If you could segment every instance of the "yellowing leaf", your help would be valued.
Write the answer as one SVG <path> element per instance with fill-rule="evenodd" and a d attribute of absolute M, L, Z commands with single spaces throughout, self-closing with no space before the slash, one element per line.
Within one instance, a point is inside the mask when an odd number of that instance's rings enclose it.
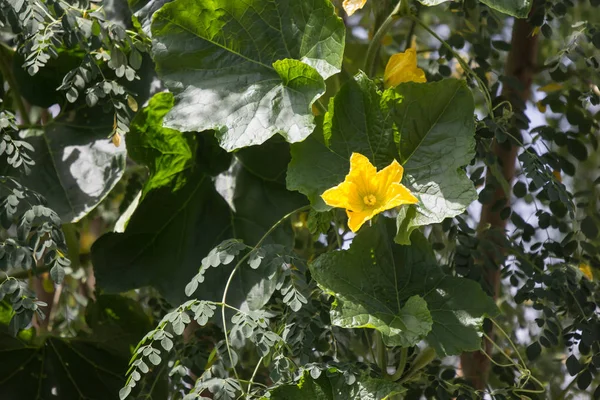
<path fill-rule="evenodd" d="M 553 170 L 553 175 L 557 181 L 562 183 L 562 178 L 561 174 L 559 170 Z"/>
<path fill-rule="evenodd" d="M 554 82 L 550 83 L 537 89 L 537 91 L 542 92 L 548 93 L 560 90 L 563 88 L 562 84 Z"/>
<path fill-rule="evenodd" d="M 540 101 L 539 101 L 535 103 L 539 112 L 544 113 L 547 111 L 547 106 Z"/>
<path fill-rule="evenodd" d="M 138 110 L 138 104 L 134 97 L 130 95 L 127 98 L 128 105 L 132 111 L 137 112 Z"/>
<path fill-rule="evenodd" d="M 579 266 L 579 269 L 586 278 L 590 280 L 593 280 L 593 273 L 591 268 L 590 265 L 583 263 L 582 262 Z"/>
<path fill-rule="evenodd" d="M 417 66 L 417 56 L 415 48 L 410 48 L 405 51 L 406 52 L 394 54 L 389 60 L 384 73 L 384 86 L 387 88 L 396 86 L 404 82 L 426 82 L 425 72 Z"/>
<path fill-rule="evenodd" d="M 366 3 L 366 0 L 344 0 L 343 5 L 343 7 L 347 14 L 349 16 L 353 15 L 356 11 L 363 8 Z"/>
<path fill-rule="evenodd" d="M 403 173 L 403 168 L 395 159 L 390 165 L 378 172 L 376 167 L 372 165 L 368 158 L 359 153 L 352 153 L 350 161 L 350 170 L 343 183 L 324 192 L 321 196 L 327 205 L 334 207 L 345 208 L 349 219 L 348 226 L 354 233 L 366 222 L 382 212 L 404 204 L 416 204 L 418 200 L 407 188 L 400 184 Z"/>
<path fill-rule="evenodd" d="M 116 131 L 112 137 L 112 142 L 115 147 L 119 147 L 121 143 L 121 137 L 119 133 L 117 132 Z"/>

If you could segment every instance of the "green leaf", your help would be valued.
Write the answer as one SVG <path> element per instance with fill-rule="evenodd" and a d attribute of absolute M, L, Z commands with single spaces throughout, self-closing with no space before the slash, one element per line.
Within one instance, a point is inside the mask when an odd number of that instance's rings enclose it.
<path fill-rule="evenodd" d="M 210 135 L 202 134 L 199 139 L 197 134 L 179 132 L 162 126 L 164 117 L 173 106 L 174 101 L 172 93 L 164 92 L 155 95 L 144 109 L 136 115 L 131 124 L 130 131 L 127 137 L 127 149 L 130 157 L 138 163 L 148 165 L 150 177 L 144 186 L 143 191 L 144 195 L 150 191 L 173 183 L 175 190 L 185 182 L 176 181 L 185 177 L 184 171 L 199 168 L 195 163 L 196 149 L 200 140 L 210 141 Z M 216 154 L 213 158 L 219 159 L 219 163 L 225 164 L 223 170 L 228 168 L 231 158 L 225 154 Z M 208 143 L 202 143 L 201 149 L 209 148 Z M 207 153 L 202 155 L 208 155 L 200 158 L 202 161 L 210 157 Z"/>
<path fill-rule="evenodd" d="M 440 355 L 458 354 L 463 351 L 471 351 L 479 349 L 483 315 L 496 315 L 496 306 L 475 281 L 445 275 L 437 264 L 429 244 L 421 234 L 413 234 L 412 246 L 401 246 L 391 243 L 389 239 L 395 230 L 390 220 L 380 219 L 379 223 L 372 227 L 362 229 L 355 238 L 349 250 L 323 254 L 310 265 L 312 275 L 322 288 L 335 296 L 336 300 L 331 310 L 332 324 L 346 328 L 367 327 L 377 329 L 382 333 L 386 345 L 412 346 L 425 337 Z"/>
<path fill-rule="evenodd" d="M 108 138 L 112 128 L 112 116 L 102 114 L 102 110 L 94 110 L 96 116 L 92 123 L 91 114 L 79 115 L 74 121 L 69 121 L 66 117 L 55 120 L 44 130 L 26 130 L 26 140 L 37 150 L 31 155 L 36 164 L 31 167 L 31 173 L 27 175 L 23 174 L 19 177 L 19 182 L 43 195 L 48 202 L 49 207 L 58 213 L 63 223 L 76 222 L 93 209 L 115 186 L 123 174 L 126 157 L 125 145 L 116 148 Z"/>
<path fill-rule="evenodd" d="M 224 0 L 201 2 L 193 0 L 177 0 L 163 6 L 154 16 L 152 24 L 153 52 L 159 73 L 167 86 L 175 95 L 175 106 L 165 118 L 165 126 L 183 131 L 218 130 L 221 146 L 228 151 L 262 143 L 275 134 L 280 133 L 290 142 L 303 141 L 314 129 L 311 105 L 325 90 L 324 79 L 340 71 L 345 37 L 345 29 L 342 21 L 335 15 L 333 5 L 327 0 L 282 0 L 277 2 Z"/>
<path fill-rule="evenodd" d="M 117 398 L 120 389 L 125 383 L 125 374 L 130 356 L 130 351 L 151 327 L 150 322 L 139 303 L 121 296 L 99 296 L 97 302 L 91 303 L 86 310 L 86 319 L 92 331 L 91 335 L 81 333 L 75 338 L 64 338 L 51 336 L 39 337 L 31 341 L 21 340 L 13 337 L 6 332 L 5 327 L 0 326 L 0 357 L 3 361 L 0 365 L 0 397 L 4 399 L 48 399 L 52 398 L 101 400 Z M 166 379 L 159 379 L 152 395 L 158 398 L 166 398 Z"/>
<path fill-rule="evenodd" d="M 390 107 L 399 100 L 393 91 L 387 91 L 382 95 L 374 84 L 362 71 L 354 79 L 346 83 L 331 102 L 323 124 L 323 129 L 318 129 L 304 142 L 292 145 L 292 161 L 288 169 L 287 185 L 290 190 L 298 190 L 309 198 L 316 211 L 325 211 L 330 209 L 319 196 L 326 190 L 342 182 L 349 169 L 351 152 L 358 152 L 368 157 L 373 164 L 379 168 L 389 165 L 398 154 L 395 142 L 396 131 Z"/>
<path fill-rule="evenodd" d="M 116 293 L 144 286 L 153 285 L 173 304 L 178 304 L 184 301 L 184 287 L 198 270 L 202 258 L 223 239 L 229 237 L 230 210 L 223 198 L 217 193 L 209 177 L 201 172 L 183 173 L 178 182 L 185 182 L 175 190 L 174 183 L 148 192 L 131 217 L 124 233 L 109 233 L 102 236 L 92 245 L 92 259 L 98 286 L 107 292 Z"/>
<path fill-rule="evenodd" d="M 435 6 L 451 0 L 419 0 L 420 3 L 427 6 Z"/>
<path fill-rule="evenodd" d="M 152 17 L 156 11 L 157 11 L 165 4 L 172 0 L 128 0 L 129 7 L 133 15 L 132 19 L 135 26 L 139 26 L 145 34 L 151 37 L 151 27 Z"/>
<path fill-rule="evenodd" d="M 148 285 L 155 286 L 173 305 L 185 301 L 185 287 L 198 272 L 203 257 L 220 242 L 234 236 L 253 246 L 267 230 L 282 216 L 304 204 L 306 199 L 299 194 L 287 191 L 282 183 L 265 180 L 249 171 L 266 171 L 267 165 L 279 175 L 284 175 L 289 158 L 289 145 L 283 141 L 278 145 L 271 144 L 265 147 L 273 150 L 271 155 L 262 148 L 257 155 L 251 154 L 259 148 L 244 149 L 238 153 L 245 166 L 238 165 L 228 178 L 231 182 L 230 193 L 224 193 L 231 203 L 231 208 L 215 188 L 210 173 L 223 163 L 222 157 L 205 157 L 205 149 L 211 136 L 203 134 L 198 136 L 199 144 L 195 156 L 195 163 L 186 168 L 181 168 L 192 161 L 186 159 L 188 152 L 180 152 L 175 156 L 169 155 L 168 146 L 182 143 L 183 138 L 174 131 L 163 132 L 158 115 L 164 112 L 159 103 L 154 102 L 148 107 L 157 106 L 158 111 L 148 111 L 145 126 L 147 131 L 134 130 L 137 155 L 142 154 L 141 149 L 147 149 L 138 159 L 151 167 L 150 183 L 158 176 L 169 177 L 164 182 L 149 189 L 131 217 L 124 233 L 107 233 L 97 240 L 92 248 L 92 258 L 99 287 L 109 292 L 119 292 Z M 255 270 L 249 267 L 241 270 L 232 283 L 227 301 L 234 306 L 242 305 L 251 296 L 249 307 L 260 307 L 268 300 L 275 289 L 276 281 L 270 282 L 268 268 Z M 199 285 L 196 294 L 199 298 L 220 301 L 226 281 L 235 263 L 207 270 L 204 282 Z M 293 236 L 282 228 L 277 230 L 267 242 L 291 243 Z M 193 292 L 196 287 L 190 286 L 187 292 Z"/>
<path fill-rule="evenodd" d="M 338 373 L 326 376 L 323 373 L 318 379 L 313 379 L 308 371 L 305 371 L 297 385 L 284 385 L 276 388 L 270 391 L 270 400 L 303 400 L 307 399 L 324 400 L 376 400 L 387 399 L 391 396 L 405 392 L 407 390 L 397 383 L 387 380 L 372 378 L 366 374 L 361 375 L 354 384 L 348 385 L 343 375 Z"/>
<path fill-rule="evenodd" d="M 420 201 L 417 205 L 401 208 L 397 219 L 398 231 L 396 241 L 401 244 L 409 244 L 411 232 L 418 227 L 441 222 L 446 218 L 453 217 L 462 213 L 478 197 L 473 185 L 462 169 L 475 156 L 474 123 L 474 101 L 471 93 L 463 81 L 449 79 L 425 84 L 413 83 L 401 84 L 397 90 L 404 100 L 396 107 L 396 118 L 400 133 L 400 149 L 401 161 L 405 169 L 405 177 L 403 182 Z"/>
<path fill-rule="evenodd" d="M 509 15 L 519 18 L 527 18 L 531 9 L 534 0 L 479 0 L 483 3 L 496 10 Z"/>

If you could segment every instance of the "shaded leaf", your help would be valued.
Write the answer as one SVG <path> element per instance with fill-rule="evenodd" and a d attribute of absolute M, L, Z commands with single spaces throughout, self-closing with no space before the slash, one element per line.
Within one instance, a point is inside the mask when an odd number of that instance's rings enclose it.
<path fill-rule="evenodd" d="M 407 390 L 400 384 L 387 380 L 372 378 L 365 374 L 359 376 L 354 384 L 348 384 L 341 373 L 330 374 L 313 379 L 309 371 L 305 371 L 297 385 L 284 385 L 275 389 L 270 392 L 270 399 L 275 400 L 303 400 L 307 399 L 326 400 L 378 400 L 387 398 L 396 394 L 401 394 Z"/>
<path fill-rule="evenodd" d="M 0 356 L 3 360 L 0 366 L 0 398 L 5 399 L 51 399 L 56 398 L 101 400 L 117 398 L 119 391 L 124 384 L 131 349 L 151 327 L 148 319 L 143 312 L 140 305 L 129 299 L 120 296 L 99 297 L 97 303 L 91 303 L 86 312 L 93 334 L 70 339 L 50 336 L 44 338 L 38 343 L 15 338 L 7 334 L 4 327 L 0 327 Z M 156 397 L 166 396 L 166 381 L 160 380 L 153 390 Z"/>
<path fill-rule="evenodd" d="M 94 110 L 95 113 L 101 113 L 99 119 L 97 114 L 92 118 L 92 112 L 79 115 L 73 122 L 64 117 L 54 121 L 44 130 L 26 130 L 26 140 L 37 150 L 31 155 L 36 164 L 31 167 L 31 174 L 22 174 L 18 180 L 25 186 L 42 194 L 48 202 L 49 207 L 58 213 L 63 223 L 76 222 L 94 208 L 112 189 L 120 179 L 124 171 L 126 155 L 125 146 L 115 147 L 107 137 L 112 130 L 112 116 L 102 114 L 102 110 Z"/>
<path fill-rule="evenodd" d="M 448 79 L 442 81 L 424 84 L 408 83 L 400 85 L 397 90 L 404 99 L 396 108 L 396 117 L 400 135 L 400 149 L 401 161 L 405 169 L 405 178 L 403 182 L 420 201 L 418 205 L 401 208 L 397 219 L 398 231 L 396 242 L 408 245 L 411 232 L 418 227 L 441 222 L 446 218 L 453 217 L 464 212 L 468 205 L 478 197 L 470 179 L 466 175 L 462 168 L 469 163 L 475 154 L 474 104 L 472 94 L 463 81 Z"/>
<path fill-rule="evenodd" d="M 483 3 L 496 10 L 509 15 L 514 16 L 518 18 L 526 18 L 529 14 L 534 0 L 479 0 Z"/>

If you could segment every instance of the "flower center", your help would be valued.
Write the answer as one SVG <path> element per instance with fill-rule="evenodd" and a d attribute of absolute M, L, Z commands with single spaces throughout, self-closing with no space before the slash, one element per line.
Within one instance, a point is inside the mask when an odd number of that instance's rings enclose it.
<path fill-rule="evenodd" d="M 363 197 L 363 202 L 368 206 L 373 206 L 376 204 L 377 200 L 377 199 L 374 194 L 370 194 Z"/>

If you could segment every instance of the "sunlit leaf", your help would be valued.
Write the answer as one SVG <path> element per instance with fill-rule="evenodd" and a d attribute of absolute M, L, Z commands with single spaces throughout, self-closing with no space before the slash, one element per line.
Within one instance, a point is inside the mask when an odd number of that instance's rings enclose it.
<path fill-rule="evenodd" d="M 209 2 L 200 2 L 193 0 L 177 0 L 164 6 L 153 16 L 152 31 L 154 39 L 153 52 L 159 73 L 167 86 L 175 95 L 175 105 L 165 118 L 165 126 L 182 131 L 217 130 L 221 146 L 229 151 L 262 143 L 278 132 L 290 142 L 298 142 L 307 137 L 314 128 L 311 105 L 325 90 L 324 79 L 338 72 L 341 66 L 345 31 L 343 23 L 334 13 L 333 7 L 328 0 L 303 1 L 285 0 L 276 2 L 224 0 Z"/>
<path fill-rule="evenodd" d="M 381 219 L 375 226 L 361 230 L 354 240 L 349 250 L 329 253 L 320 256 L 310 266 L 313 277 L 324 289 L 336 298 L 331 310 L 332 324 L 347 328 L 372 328 L 380 331 L 387 345 L 413 346 L 424 337 L 440 355 L 458 354 L 463 351 L 479 350 L 483 315 L 495 315 L 497 310 L 493 300 L 486 295 L 478 284 L 472 280 L 445 275 L 438 265 L 428 242 L 420 233 L 412 234 L 412 246 L 402 246 L 391 243 L 390 237 L 394 232 L 393 221 Z"/>

